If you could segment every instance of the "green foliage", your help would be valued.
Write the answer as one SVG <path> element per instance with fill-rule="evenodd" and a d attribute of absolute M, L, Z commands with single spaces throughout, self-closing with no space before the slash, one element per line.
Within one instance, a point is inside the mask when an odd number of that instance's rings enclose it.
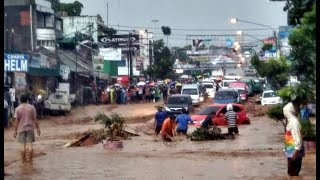
<path fill-rule="evenodd" d="M 108 116 L 102 113 L 98 113 L 94 118 L 95 122 L 99 122 L 100 124 L 104 125 L 104 127 L 109 129 L 110 133 L 110 136 L 111 140 L 114 140 L 114 133 L 117 132 L 123 132 L 124 128 L 124 124 L 125 122 L 124 118 L 120 115 L 116 113 L 112 113 L 111 116 Z"/>
<path fill-rule="evenodd" d="M 187 137 L 190 138 L 191 141 L 200 141 L 213 140 L 217 140 L 226 139 L 224 135 L 221 133 L 221 129 L 216 127 L 215 127 L 208 130 L 204 128 L 196 128 L 190 136 Z"/>
<path fill-rule="evenodd" d="M 263 77 L 267 77 L 268 81 L 273 88 L 275 89 L 279 89 L 287 84 L 289 74 L 289 70 L 290 66 L 289 65 L 284 57 L 280 57 L 279 59 L 271 59 L 267 61 L 260 61 L 258 55 L 254 55 L 251 60 L 252 67 L 253 66 L 254 66 L 258 74 Z"/>
<path fill-rule="evenodd" d="M 285 118 L 284 115 L 283 111 L 284 105 L 282 104 L 278 105 L 272 107 L 266 112 L 269 118 L 273 119 L 277 121 L 280 121 L 284 119 Z"/>
<path fill-rule="evenodd" d="M 108 35 L 110 36 L 115 35 L 117 34 L 117 30 L 113 28 L 108 27 L 100 25 L 98 25 L 98 31 L 99 35 Z"/>
<path fill-rule="evenodd" d="M 285 101 L 283 102 L 293 102 L 296 107 L 297 105 L 297 107 L 301 104 L 305 103 L 306 101 L 310 101 L 314 99 L 315 95 L 315 93 L 313 90 L 307 83 L 303 82 L 300 84 L 298 84 L 294 86 L 291 86 L 285 87 L 278 91 L 279 96 Z"/>
<path fill-rule="evenodd" d="M 311 12 L 306 13 L 302 20 L 302 24 L 298 28 L 294 29 L 293 33 L 289 37 L 289 43 L 292 48 L 290 56 L 291 70 L 292 74 L 298 76 L 299 80 L 304 82 L 308 82 L 315 85 L 316 79 L 316 38 L 315 40 L 316 32 L 316 6 L 314 6 Z"/>
<path fill-rule="evenodd" d="M 316 136 L 316 129 L 315 125 L 310 122 L 311 121 L 307 121 L 305 122 L 301 122 L 301 132 L 303 137 L 306 138 L 315 138 Z"/>
<path fill-rule="evenodd" d="M 50 0 L 51 4 L 51 6 L 55 12 L 59 11 L 63 11 L 68 13 L 68 16 L 80 16 L 82 11 L 83 5 L 83 4 L 78 1 L 74 1 L 73 3 L 60 3 L 60 0 Z"/>
<path fill-rule="evenodd" d="M 316 0 L 287 0 L 287 2 L 283 10 L 288 12 L 288 24 L 291 25 L 295 26 L 301 24 L 301 19 L 305 13 L 310 11 L 312 8 L 313 4 L 315 4 Z"/>
<path fill-rule="evenodd" d="M 272 49 L 273 45 L 271 44 L 264 44 L 261 49 L 263 51 L 267 51 Z"/>
<path fill-rule="evenodd" d="M 286 131 L 286 127 L 288 122 L 284 115 L 283 110 L 283 109 L 285 105 L 286 104 L 278 104 L 280 105 L 276 105 L 271 108 L 266 112 L 268 117 L 276 121 L 276 122 L 280 122 L 283 126 L 284 130 L 284 132 Z"/>
<path fill-rule="evenodd" d="M 167 36 L 167 47 L 168 45 L 168 38 L 171 34 L 171 28 L 168 26 L 162 26 L 161 28 L 164 35 Z"/>
<path fill-rule="evenodd" d="M 155 41 L 154 46 L 154 63 L 153 65 L 148 67 L 147 72 L 147 73 L 149 76 L 162 79 L 171 78 L 174 76 L 173 67 L 173 65 L 175 61 L 174 57 L 173 57 L 169 48 L 164 46 L 164 43 L 162 39 L 160 40 Z"/>

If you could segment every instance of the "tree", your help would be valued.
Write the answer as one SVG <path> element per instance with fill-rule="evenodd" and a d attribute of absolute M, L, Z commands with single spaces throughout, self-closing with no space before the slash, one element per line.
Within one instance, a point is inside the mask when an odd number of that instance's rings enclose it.
<path fill-rule="evenodd" d="M 294 75 L 298 76 L 299 80 L 304 82 L 308 82 L 311 84 L 316 84 L 316 7 L 315 4 L 311 12 L 306 13 L 302 20 L 302 24 L 298 27 L 294 29 L 292 34 L 289 37 L 289 43 L 292 49 L 289 58 L 290 63 L 291 61 L 291 70 Z"/>
<path fill-rule="evenodd" d="M 171 34 L 171 28 L 168 26 L 162 26 L 161 28 L 164 35 L 167 36 L 167 43 L 166 43 L 168 47 L 168 38 Z"/>
<path fill-rule="evenodd" d="M 163 38 L 154 42 L 154 63 L 153 65 L 148 67 L 147 72 L 147 73 L 150 77 L 161 78 L 159 79 L 171 78 L 174 76 L 173 67 L 174 61 L 175 63 L 174 57 L 173 57 L 169 48 L 164 46 Z"/>
<path fill-rule="evenodd" d="M 272 49 L 273 45 L 271 44 L 264 44 L 261 49 L 263 51 L 267 51 Z"/>
<path fill-rule="evenodd" d="M 251 60 L 252 67 L 253 66 L 254 66 L 258 74 L 263 77 L 266 77 L 272 88 L 278 90 L 285 86 L 286 85 L 288 81 L 289 71 L 290 66 L 289 65 L 284 57 L 280 57 L 279 59 L 272 59 L 265 61 L 260 61 L 259 57 L 255 54 Z"/>
<path fill-rule="evenodd" d="M 285 11 L 287 11 L 288 15 L 288 24 L 291 25 L 295 26 L 301 24 L 301 19 L 305 13 L 311 11 L 312 9 L 313 4 L 317 1 L 315 0 L 287 0 L 287 2 L 284 8 L 282 9 Z"/>
<path fill-rule="evenodd" d="M 60 0 L 50 0 L 51 4 L 51 6 L 55 12 L 59 11 L 63 11 L 68 13 L 69 16 L 80 16 L 82 11 L 83 5 L 83 4 L 78 1 L 74 1 L 73 3 L 60 3 Z"/>

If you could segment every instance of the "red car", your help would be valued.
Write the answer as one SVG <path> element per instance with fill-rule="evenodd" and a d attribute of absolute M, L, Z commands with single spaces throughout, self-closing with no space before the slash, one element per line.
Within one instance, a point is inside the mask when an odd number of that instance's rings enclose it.
<path fill-rule="evenodd" d="M 194 122 L 194 123 L 190 125 L 195 126 L 200 126 L 207 116 L 208 115 L 214 115 L 213 121 L 217 126 L 221 126 L 228 125 L 227 121 L 225 120 L 225 116 L 224 116 L 227 110 L 226 109 L 227 104 L 212 104 L 208 106 L 207 106 L 199 111 L 197 114 L 191 116 L 191 118 Z M 233 109 L 237 114 L 239 118 L 238 120 L 238 124 L 250 124 L 250 121 L 248 117 L 247 118 L 247 113 L 243 105 L 239 104 L 233 104 Z"/>
<path fill-rule="evenodd" d="M 238 82 L 233 82 L 229 84 L 229 88 L 231 88 L 238 89 L 238 90 L 240 94 L 240 100 L 243 102 L 248 100 L 248 87 L 246 83 L 247 82 L 236 81 Z"/>

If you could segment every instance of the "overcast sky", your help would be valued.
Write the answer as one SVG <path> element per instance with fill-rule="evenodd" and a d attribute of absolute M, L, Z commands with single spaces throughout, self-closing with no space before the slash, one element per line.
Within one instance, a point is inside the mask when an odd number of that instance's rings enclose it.
<path fill-rule="evenodd" d="M 149 28 L 148 31 L 156 31 L 153 28 L 157 27 L 156 34 L 156 38 L 163 38 L 162 32 L 160 26 L 169 26 L 172 30 L 172 34 L 169 39 L 169 46 L 182 46 L 186 45 L 186 35 L 203 34 L 209 35 L 216 34 L 233 34 L 237 33 L 232 29 L 242 30 L 246 33 L 254 36 L 259 39 L 262 39 L 272 35 L 271 29 L 261 30 L 244 30 L 247 29 L 260 29 L 265 27 L 238 22 L 237 24 L 230 24 L 230 17 L 236 17 L 239 19 L 267 25 L 276 28 L 280 26 L 286 26 L 287 22 L 287 16 L 283 9 L 285 2 L 271 2 L 268 0 L 77 0 L 84 5 L 82 15 L 95 15 L 100 14 L 105 22 L 107 22 L 107 1 L 109 5 L 109 12 L 108 25 L 120 25 L 113 28 L 126 30 L 139 29 L 139 28 L 120 27 L 122 26 L 129 26 Z M 212 31 L 197 31 L 176 30 L 179 29 L 208 29 Z M 75 0 L 59 0 L 66 3 L 72 2 Z M 156 24 L 152 22 L 153 18 L 160 21 Z M 222 29 L 233 30 L 231 31 L 213 31 Z M 246 41 L 255 39 L 249 37 L 245 37 Z"/>

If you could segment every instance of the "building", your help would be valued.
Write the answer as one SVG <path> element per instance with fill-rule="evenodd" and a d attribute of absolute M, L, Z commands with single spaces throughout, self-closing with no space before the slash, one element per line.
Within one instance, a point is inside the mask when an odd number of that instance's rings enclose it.
<path fill-rule="evenodd" d="M 63 32 L 62 19 L 53 12 L 50 1 L 44 0 L 4 0 L 4 37 L 5 63 L 14 62 L 19 64 L 24 61 L 28 62 L 28 69 L 5 67 L 5 86 L 13 88 L 20 92 L 15 94 L 24 93 L 30 91 L 36 91 L 36 89 L 42 89 L 47 90 L 53 82 L 57 82 L 60 78 L 59 71 L 59 62 L 56 53 L 56 44 L 57 38 L 61 38 Z M 56 89 L 53 85 L 51 89 Z"/>

